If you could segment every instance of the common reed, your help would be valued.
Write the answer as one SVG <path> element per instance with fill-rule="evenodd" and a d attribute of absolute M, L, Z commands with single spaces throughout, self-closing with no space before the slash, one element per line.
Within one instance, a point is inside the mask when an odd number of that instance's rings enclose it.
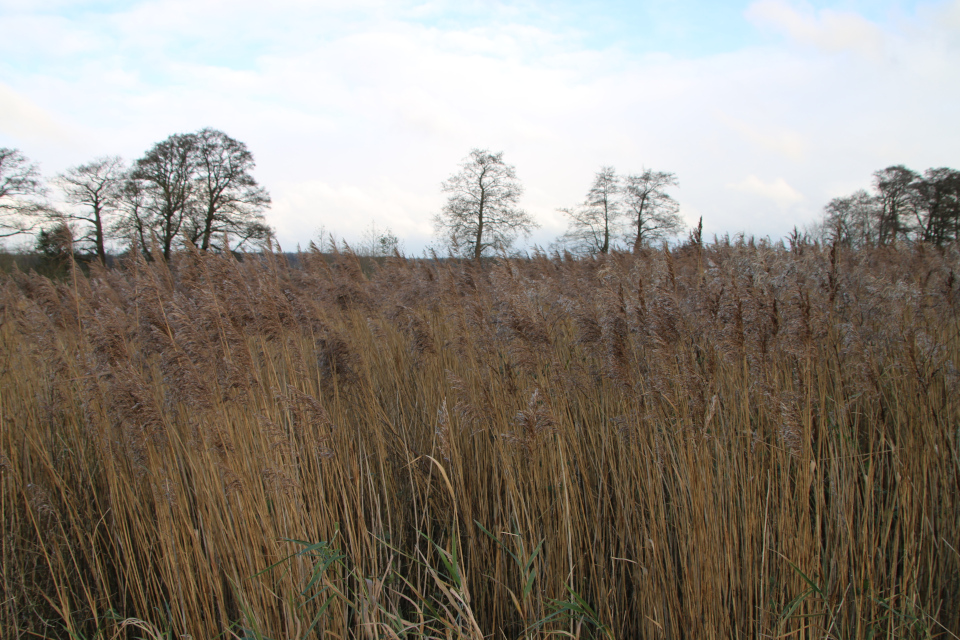
<path fill-rule="evenodd" d="M 485 263 L 387 258 L 370 273 L 350 252 L 301 254 L 292 266 L 280 253 L 234 257 L 187 251 L 166 262 L 133 255 L 116 268 L 73 271 L 60 282 L 16 271 L 0 280 L 0 521 L 3 525 L 0 636 L 7 638 L 530 638 L 546 636 L 640 638 L 956 638 L 960 632 L 960 255 L 956 246 L 941 251 L 924 246 L 859 249 L 721 241 L 587 259 L 543 255 Z"/>

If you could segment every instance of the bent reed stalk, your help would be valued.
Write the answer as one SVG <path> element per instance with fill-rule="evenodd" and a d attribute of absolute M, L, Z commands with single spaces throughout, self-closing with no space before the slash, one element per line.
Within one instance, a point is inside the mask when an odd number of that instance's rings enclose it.
<path fill-rule="evenodd" d="M 960 395 L 960 256 L 956 246 L 940 252 L 923 246 L 869 249 L 719 242 L 591 259 L 539 256 L 486 263 L 391 258 L 370 267 L 351 254 L 234 257 L 186 252 L 166 262 L 133 255 L 115 270 L 96 267 L 58 282 L 16 271 L 0 278 L 0 519 L 3 528 L 0 636 L 7 638 L 537 638 L 546 636 L 640 638 L 956 638 L 960 632 Z"/>

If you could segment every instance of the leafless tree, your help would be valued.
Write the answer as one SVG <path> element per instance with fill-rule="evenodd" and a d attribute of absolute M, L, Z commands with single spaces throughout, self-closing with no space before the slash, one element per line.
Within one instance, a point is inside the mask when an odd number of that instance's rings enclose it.
<path fill-rule="evenodd" d="M 48 210 L 44 202 L 46 190 L 37 165 L 31 162 L 16 149 L 0 148 L 0 239 L 32 232 L 39 222 L 39 216 Z"/>
<path fill-rule="evenodd" d="M 71 209 L 57 211 L 52 214 L 57 221 L 64 223 L 79 223 L 77 241 L 91 243 L 99 260 L 106 262 L 106 242 L 116 224 L 122 200 L 124 183 L 127 177 L 127 167 L 120 157 L 101 157 L 89 163 L 73 167 L 53 179 Z"/>
<path fill-rule="evenodd" d="M 132 233 L 141 244 L 141 250 L 148 254 L 149 240 L 152 234 L 156 234 L 164 259 L 169 259 L 182 227 L 196 207 L 195 192 L 196 156 L 197 140 L 194 134 L 176 134 L 155 145 L 141 158 L 136 161 L 124 190 L 126 216 L 119 229 Z"/>
<path fill-rule="evenodd" d="M 629 231 L 627 239 L 632 246 L 634 253 L 638 252 L 645 243 L 661 240 L 679 233 L 683 226 L 682 219 L 679 214 L 679 204 L 665 191 L 670 187 L 679 187 L 676 175 L 672 173 L 655 171 L 648 169 L 640 174 L 625 176 L 623 189 L 624 195 L 623 199 L 625 214 L 629 219 Z"/>
<path fill-rule="evenodd" d="M 253 156 L 244 143 L 240 142 L 217 130 L 206 128 L 196 133 L 195 189 L 193 193 L 197 206 L 192 209 L 187 225 L 189 239 L 203 251 L 211 249 L 214 242 L 225 234 L 232 234 L 238 237 L 253 237 L 265 229 L 263 212 L 270 204 L 271 200 L 266 190 L 259 186 L 251 174 L 255 164 Z"/>
<path fill-rule="evenodd" d="M 271 228 L 265 223 L 263 213 L 270 203 L 269 194 L 255 182 L 250 173 L 254 166 L 253 157 L 244 144 L 217 130 L 204 129 L 196 133 L 174 135 L 157 144 L 136 162 L 123 191 L 125 215 L 120 226 L 120 231 L 133 237 L 145 252 L 154 233 L 159 240 L 164 258 L 168 258 L 178 242 L 190 242 L 203 250 L 232 248 L 239 249 L 245 245 L 266 241 L 272 234 Z"/>
<path fill-rule="evenodd" d="M 147 256 L 152 233 L 150 225 L 153 217 L 146 187 L 144 181 L 134 179 L 130 175 L 123 185 L 121 191 L 121 215 L 112 229 L 117 238 L 125 238 L 129 240 L 131 249 L 135 247 Z"/>
<path fill-rule="evenodd" d="M 960 239 L 960 171 L 944 167 L 927 169 L 922 177 L 913 182 L 917 238 L 941 246 L 948 242 Z"/>
<path fill-rule="evenodd" d="M 622 205 L 619 199 L 621 191 L 620 180 L 613 167 L 606 166 L 598 172 L 584 202 L 576 207 L 559 209 L 570 218 L 567 232 L 561 237 L 560 242 L 576 253 L 605 254 L 610 251 L 616 238 L 620 234 L 621 210 Z"/>
<path fill-rule="evenodd" d="M 478 259 L 488 251 L 506 251 L 520 235 L 525 235 L 538 226 L 531 216 L 517 206 L 523 189 L 513 166 L 504 163 L 502 152 L 492 153 L 487 150 L 473 149 L 461 166 L 462 170 L 441 184 L 443 192 L 450 194 L 442 212 L 435 217 L 435 231 L 454 253 Z"/>
<path fill-rule="evenodd" d="M 878 225 L 880 217 L 880 207 L 877 199 L 866 191 L 861 189 L 849 196 L 834 198 L 825 207 L 823 225 L 826 236 L 826 240 L 853 247 L 859 247 L 878 243 Z"/>
<path fill-rule="evenodd" d="M 875 244 L 889 244 L 898 240 L 914 240 L 941 245 L 960 239 L 960 171 L 945 167 L 928 169 L 922 175 L 902 165 L 895 165 L 873 173 L 873 194 L 861 189 L 850 196 L 835 198 L 825 206 L 823 219 L 820 223 L 828 239 L 852 246 Z"/>
<path fill-rule="evenodd" d="M 879 216 L 877 232 L 879 245 L 888 244 L 897 240 L 906 238 L 909 230 L 908 222 L 912 217 L 913 194 L 911 187 L 918 178 L 918 174 L 902 165 L 895 165 L 874 173 L 874 187 L 877 192 L 877 200 L 879 207 Z"/>
<path fill-rule="evenodd" d="M 377 257 L 385 257 L 401 251 L 401 243 L 399 238 L 394 233 L 390 227 L 382 228 L 377 227 L 376 222 L 371 222 L 370 227 L 364 232 L 356 251 L 358 255 Z"/>

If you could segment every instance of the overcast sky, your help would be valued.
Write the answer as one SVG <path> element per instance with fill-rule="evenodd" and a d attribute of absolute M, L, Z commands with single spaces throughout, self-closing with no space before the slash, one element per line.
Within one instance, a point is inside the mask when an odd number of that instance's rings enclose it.
<path fill-rule="evenodd" d="M 212 126 L 246 143 L 258 161 L 255 176 L 275 200 L 268 216 L 285 250 L 310 241 L 321 226 L 350 241 L 374 224 L 393 229 L 411 253 L 419 253 L 432 237 L 432 218 L 445 202 L 440 187 L 473 147 L 502 151 L 527 189 L 521 204 L 543 225 L 532 240 L 545 245 L 565 230 L 565 218 L 556 209 L 581 202 L 598 168 L 607 164 L 626 174 L 649 168 L 677 173 L 681 187 L 673 192 L 689 225 L 702 216 L 706 234 L 743 232 L 776 239 L 816 218 L 830 198 L 870 185 L 871 172 L 898 163 L 917 170 L 960 163 L 960 1 L 871 0 L 644 0 L 595 0 L 500 2 L 484 0 L 186 0 L 114 1 L 0 0 L 0 147 L 17 147 L 49 176 L 107 153 L 133 160 L 166 136 Z"/>

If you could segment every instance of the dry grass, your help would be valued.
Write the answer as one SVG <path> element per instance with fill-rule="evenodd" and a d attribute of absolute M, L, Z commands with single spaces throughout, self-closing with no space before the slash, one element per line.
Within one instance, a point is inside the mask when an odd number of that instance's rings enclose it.
<path fill-rule="evenodd" d="M 592 260 L 539 257 L 484 265 L 391 259 L 369 278 L 352 255 L 303 254 L 296 269 L 275 255 L 243 260 L 184 253 L 167 265 L 135 258 L 121 269 L 75 274 L 60 283 L 18 272 L 0 281 L 0 516 L 3 528 L 0 633 L 4 638 L 508 638 L 544 636 L 642 638 L 956 638 L 960 631 L 960 395 L 960 255 L 921 247 L 847 252 L 719 243 Z"/>

